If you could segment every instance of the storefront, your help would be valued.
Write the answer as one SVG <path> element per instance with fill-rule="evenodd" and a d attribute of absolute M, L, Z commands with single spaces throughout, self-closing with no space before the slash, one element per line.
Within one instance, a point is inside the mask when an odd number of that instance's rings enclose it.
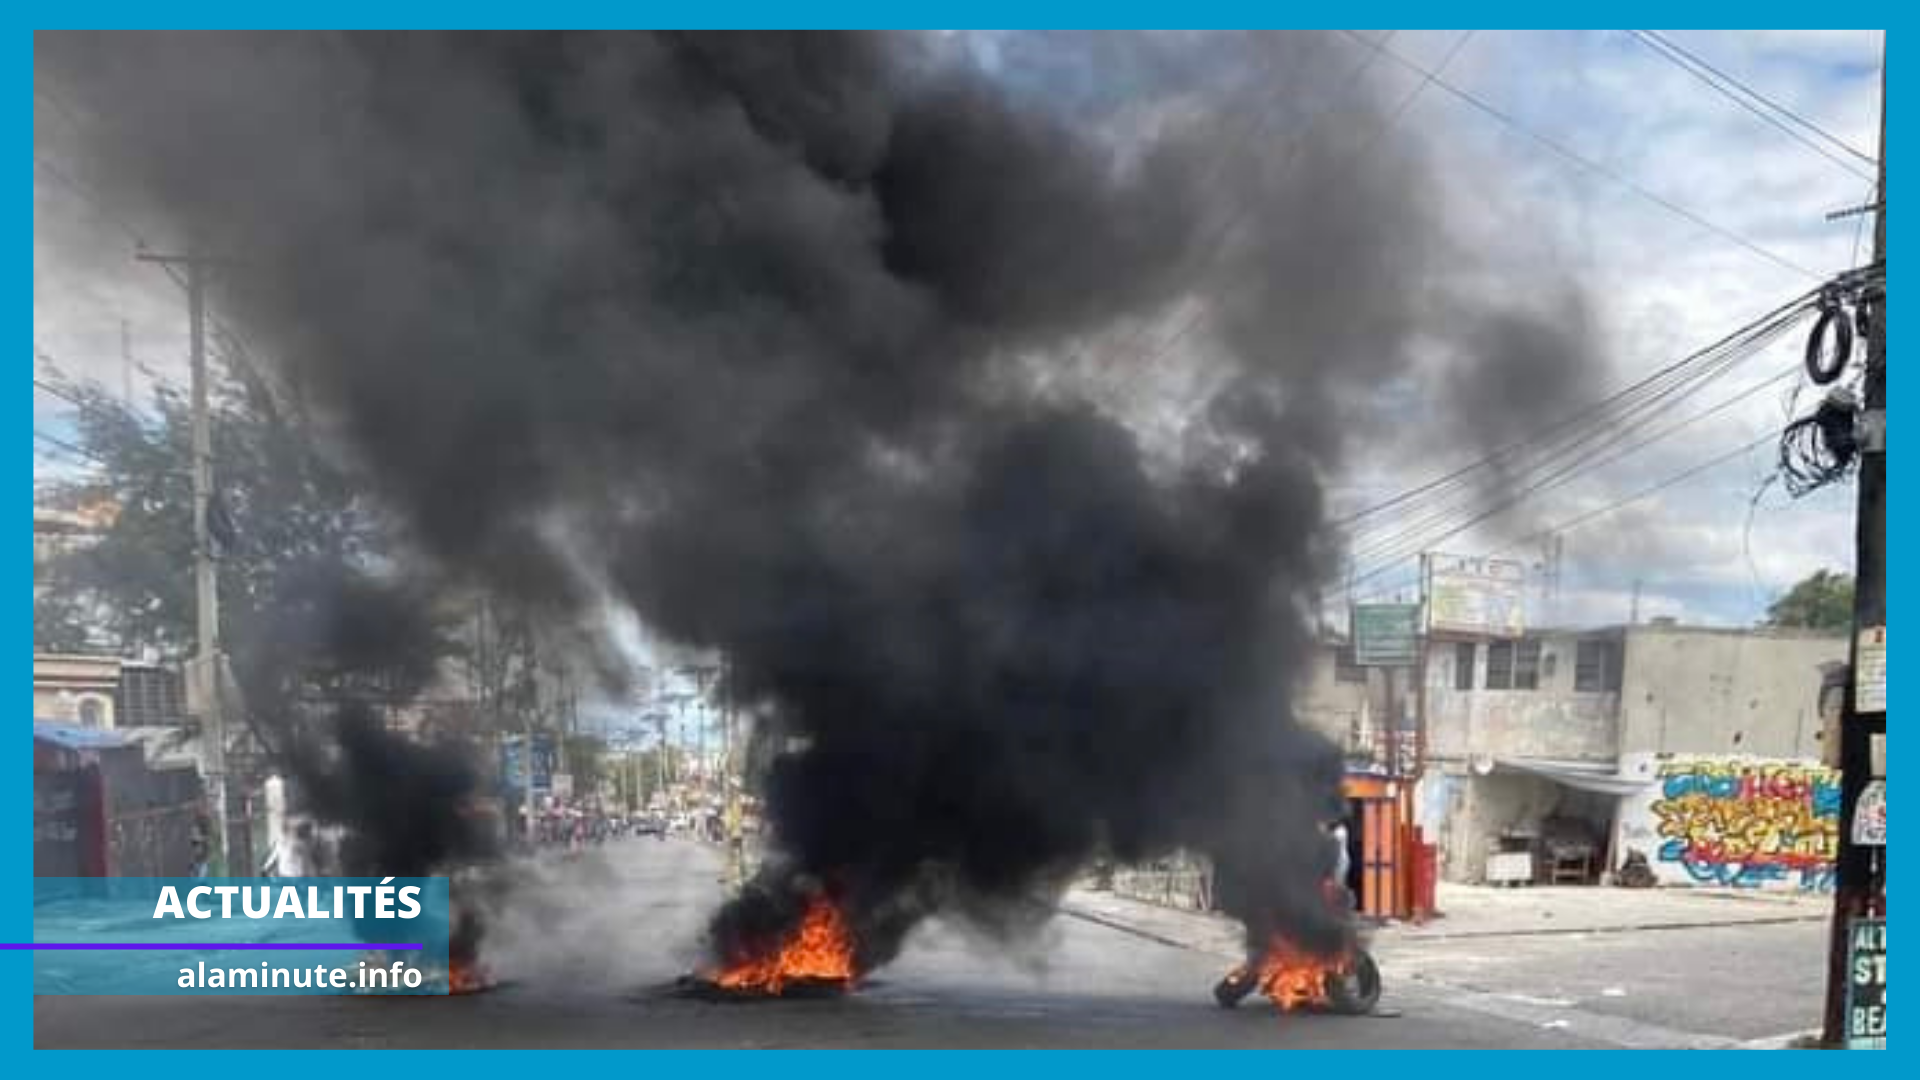
<path fill-rule="evenodd" d="M 1362 916 L 1381 919 L 1420 919 L 1433 913 L 1433 852 L 1413 823 L 1413 785 L 1403 780 L 1370 773 L 1349 773 L 1344 780 L 1344 793 L 1349 805 L 1348 836 L 1350 870 L 1347 885 Z"/>

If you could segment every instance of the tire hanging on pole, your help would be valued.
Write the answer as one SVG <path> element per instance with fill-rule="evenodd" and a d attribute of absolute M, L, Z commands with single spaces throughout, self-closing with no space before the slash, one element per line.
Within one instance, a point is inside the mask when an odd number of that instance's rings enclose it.
<path fill-rule="evenodd" d="M 1844 371 L 1852 356 L 1854 339 L 1854 322 L 1836 300 L 1829 299 L 1822 303 L 1819 316 L 1808 338 L 1805 353 L 1805 367 L 1808 377 L 1817 385 L 1825 386 L 1837 380 Z M 1834 346 L 1830 352 L 1824 348 L 1831 334 Z"/>

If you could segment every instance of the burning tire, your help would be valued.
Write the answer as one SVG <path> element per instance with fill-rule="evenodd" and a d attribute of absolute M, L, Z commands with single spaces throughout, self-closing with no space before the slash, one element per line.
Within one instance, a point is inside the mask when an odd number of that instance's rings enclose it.
<path fill-rule="evenodd" d="M 1375 962 L 1365 949 L 1355 950 L 1353 961 L 1347 971 L 1329 974 L 1326 981 L 1327 999 L 1333 1010 L 1344 1015 L 1361 1015 L 1372 1012 L 1378 1004 L 1382 993 L 1382 980 Z"/>
<path fill-rule="evenodd" d="M 1244 968 L 1228 974 L 1217 983 L 1213 992 L 1217 1004 L 1224 1009 L 1233 1009 L 1258 986 L 1258 980 L 1252 972 Z"/>

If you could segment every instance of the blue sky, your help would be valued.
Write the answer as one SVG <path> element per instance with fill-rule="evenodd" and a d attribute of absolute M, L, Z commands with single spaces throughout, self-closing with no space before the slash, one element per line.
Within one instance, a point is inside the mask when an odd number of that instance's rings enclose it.
<path fill-rule="evenodd" d="M 1461 239 L 1487 253 L 1487 272 L 1499 288 L 1520 288 L 1548 272 L 1572 270 L 1591 292 L 1615 387 L 1647 374 L 1805 289 L 1812 282 L 1648 199 L 1664 199 L 1794 264 L 1826 275 L 1867 257 L 1858 221 L 1826 222 L 1827 211 L 1868 201 L 1869 184 L 1739 109 L 1623 31 L 1506 32 L 1396 31 L 1386 46 L 1415 65 L 1431 68 L 1456 49 L 1444 77 L 1551 141 L 1601 165 L 1617 179 L 1575 166 L 1514 129 L 1431 86 L 1414 98 L 1398 126 L 1424 142 Z M 1851 567 L 1851 486 L 1794 502 L 1775 484 L 1753 502 L 1773 463 L 1766 446 L 1661 494 L 1564 534 L 1564 589 L 1552 622 L 1620 622 L 1640 582 L 1640 613 L 1722 624 L 1752 622 L 1773 594 L 1818 567 Z M 120 387 L 123 377 L 185 381 L 185 312 L 175 289 L 157 270 L 131 261 L 131 234 L 146 227 L 61 180 L 63 141 L 89 117 L 70 115 L 51 97 L 36 93 L 35 342 L 66 371 Z M 1870 154 L 1877 141 L 1881 31 L 1673 31 L 1671 39 Z M 1491 551 L 1542 525 L 1568 520 L 1779 428 L 1790 382 L 1754 394 L 1734 408 L 1447 543 L 1449 552 Z M 1350 474 L 1334 478 L 1335 505 L 1358 505 L 1418 482 L 1445 466 L 1411 442 L 1352 456 Z M 1796 361 L 1798 334 L 1744 364 L 1694 403 L 1706 407 L 1780 373 Z M 36 426 L 61 438 L 70 430 L 63 402 L 36 393 Z M 1380 73 L 1392 99 L 1420 85 L 1414 71 L 1383 62 Z M 84 464 L 48 446 L 36 460 L 37 476 L 70 473 Z M 1423 391 L 1415 381 L 1387 390 L 1416 407 Z M 1383 576 L 1370 591 L 1401 588 L 1411 569 Z M 123 320 L 135 367 L 122 361 Z"/>

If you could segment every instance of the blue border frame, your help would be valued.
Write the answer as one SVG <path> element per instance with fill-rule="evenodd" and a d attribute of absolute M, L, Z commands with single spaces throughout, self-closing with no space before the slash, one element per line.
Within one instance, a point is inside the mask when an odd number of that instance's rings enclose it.
<path fill-rule="evenodd" d="M 1244 4 L 1186 5 L 1168 12 L 1137 5 L 974 5 L 911 8 L 862 4 L 801 9 L 758 4 L 723 12 L 649 6 L 590 5 L 543 7 L 536 12 L 500 7 L 418 5 L 404 10 L 388 6 L 354 5 L 325 9 L 329 16 L 370 25 L 441 20 L 452 23 L 517 22 L 532 13 L 554 22 L 628 21 L 713 26 L 765 25 L 786 22 L 836 22 L 854 24 L 894 22 L 908 15 L 926 21 L 952 20 L 971 22 L 1006 20 L 1011 25 L 1045 22 L 1060 24 L 1105 20 L 1149 23 L 1241 23 L 1270 20 L 1282 14 L 1306 15 Z M 788 1055 L 778 1063 L 759 1058 L 687 1058 L 676 1052 L 672 1059 L 650 1059 L 641 1066 L 712 1070 L 711 1074 L 763 1077 L 770 1071 L 816 1070 L 839 1077 L 897 1073 L 900 1062 L 838 1053 L 829 1057 Z M 10 1059 L 7 1064 L 28 1070 L 48 1067 L 48 1060 L 21 1055 L 33 1045 L 32 1000 L 20 1000 L 32 983 L 30 954 L 0 955 L 0 984 L 8 988 L 9 1000 L 0 1021 L 0 1044 Z M 1062 1069 L 1096 1068 L 1106 1075 L 1160 1076 L 1170 1063 L 1158 1059 L 1124 1058 L 1105 1051 L 1099 1059 L 1072 1059 L 999 1056 L 993 1068 L 1056 1077 Z M 483 1058 L 467 1054 L 456 1063 L 466 1076 L 484 1076 L 527 1068 L 634 1067 L 634 1063 L 581 1061 L 577 1059 Z M 196 22 L 222 16 L 254 25 L 279 23 L 304 12 L 285 9 L 212 5 L 166 12 Z M 247 1068 L 265 1066 L 290 1074 L 335 1075 L 339 1060 L 298 1051 L 246 1059 Z M 1716 5 L 1697 12 L 1696 19 L 1721 13 L 1747 22 L 1774 16 L 1804 16 L 1813 13 L 1803 5 Z M 5 892 L 0 937 L 22 938 L 32 932 L 27 889 Z M 13 642 L 10 654 L 22 672 L 19 693 L 23 694 L 30 668 L 31 625 L 17 608 L 3 640 Z M 95 1056 L 104 1052 L 87 1052 L 84 1058 L 61 1056 L 56 1067 L 78 1077 L 133 1062 L 129 1058 Z M 209 1070 L 236 1067 L 234 1058 L 209 1051 L 167 1056 L 163 1068 Z M 9 866 L 31 867 L 31 849 L 25 828 L 0 829 L 0 842 Z M 137 22 L 135 7 L 94 6 L 84 10 L 66 9 L 56 16 L 83 25 L 114 17 Z M 911 1064 L 916 1073 L 975 1072 L 978 1062 L 920 1056 Z M 33 120 L 31 98 L 22 92 L 6 115 L 16 138 L 30 137 Z M 1912 580 L 1897 557 L 1889 565 L 1889 604 L 1904 608 Z M 1903 145 L 1900 78 L 1889 78 L 1889 140 Z M 7 787 L 14 822 L 27 821 L 31 804 L 30 783 Z M 1886 22 L 1884 5 L 1820 11 L 1858 22 Z M 1904 533 L 1904 499 L 1890 499 L 1890 547 L 1895 553 L 1903 550 L 1896 537 Z M 1618 1066 L 1609 1059 L 1589 1059 L 1583 1063 L 1555 1062 L 1555 1070 L 1613 1072 Z M 1418 1065 L 1445 1072 L 1484 1065 L 1481 1061 L 1430 1057 Z M 20 33 L 10 54 L 30 75 L 33 64 L 33 40 Z M 1395 5 L 1384 10 L 1351 11 L 1360 17 L 1435 14 L 1434 9 Z M 1537 16 L 1538 8 L 1508 5 L 1459 11 L 1483 17 L 1504 11 Z M 1609 8 L 1607 14 L 1677 14 L 1673 8 L 1647 6 L 1635 9 Z M 24 246 L 32 240 L 31 217 L 16 219 L 15 242 Z M 1185 1067 L 1256 1068 L 1265 1064 L 1195 1061 Z M 29 442 L 32 399 L 23 387 L 20 407 L 29 414 L 20 439 Z M 16 304 L 25 304 L 30 296 L 29 282 L 15 286 Z M 1889 393 L 1898 398 L 1903 379 L 1891 380 Z M 1897 239 L 1900 218 L 1890 222 L 1890 239 Z M 22 322 L 32 322 L 31 308 L 25 309 Z M 1902 486 L 1896 473 L 1890 491 Z M 1897 329 L 1892 352 L 1899 354 Z M 24 168 L 14 174 L 24 183 Z M 416 1056 L 409 1064 L 427 1064 Z M 32 485 L 30 468 L 24 487 Z M 23 764 L 17 778 L 31 767 Z"/>

